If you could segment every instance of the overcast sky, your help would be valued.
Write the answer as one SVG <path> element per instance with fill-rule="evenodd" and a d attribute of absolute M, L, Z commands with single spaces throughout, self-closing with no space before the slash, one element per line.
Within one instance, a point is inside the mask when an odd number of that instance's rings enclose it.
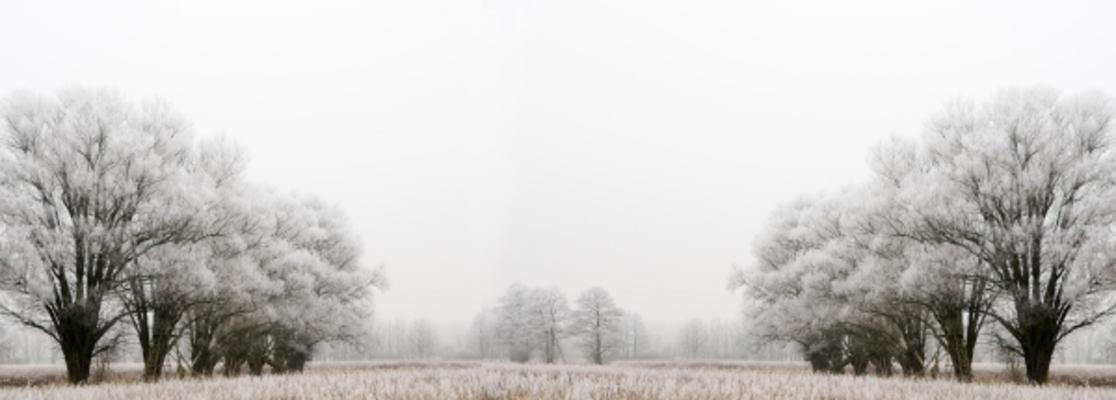
<path fill-rule="evenodd" d="M 0 1 L 0 94 L 22 89 L 47 92 L 69 83 L 112 86 L 132 97 L 162 96 L 190 117 L 201 135 L 226 133 L 250 150 L 250 177 L 286 189 L 315 194 L 343 206 L 366 242 L 366 263 L 385 265 L 393 287 L 376 300 L 381 317 L 427 318 L 445 323 L 466 323 L 511 283 L 560 286 L 572 300 L 583 289 L 597 284 L 611 291 L 618 303 L 654 323 L 737 315 L 740 298 L 724 289 L 732 264 L 749 265 L 751 242 L 776 204 L 866 178 L 865 154 L 873 143 L 893 133 L 916 135 L 927 116 L 955 96 L 982 97 L 1005 85 L 1044 84 L 1067 90 L 1099 89 L 1116 95 L 1116 15 L 1107 2 L 933 1 L 917 7 L 894 1 L 755 2 L 751 1 L 480 0 L 350 2 L 102 1 Z"/>

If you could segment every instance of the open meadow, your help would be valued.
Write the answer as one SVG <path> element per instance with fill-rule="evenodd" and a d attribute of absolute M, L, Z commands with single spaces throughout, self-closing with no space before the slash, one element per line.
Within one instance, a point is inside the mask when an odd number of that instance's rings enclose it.
<path fill-rule="evenodd" d="M 107 382 L 80 387 L 66 386 L 59 367 L 45 366 L 0 368 L 5 377 L 37 378 L 29 386 L 0 388 L 0 399 L 81 399 L 98 400 L 121 399 L 514 399 L 788 399 L 1071 399 L 1116 399 L 1116 387 L 1086 385 L 1109 384 L 1116 375 L 1116 368 L 1104 366 L 1065 366 L 1057 370 L 1050 386 L 1039 387 L 1003 382 L 1004 376 L 995 366 L 980 365 L 976 383 L 959 383 L 944 379 L 913 379 L 810 374 L 805 365 L 794 363 L 722 362 L 641 362 L 599 366 L 577 365 L 526 365 L 499 363 L 448 362 L 414 363 L 355 362 L 351 363 L 316 363 L 304 374 L 250 376 L 203 379 L 171 379 L 151 384 L 139 382 L 137 366 L 125 365 L 108 375 Z M 13 379 L 4 379 L 9 386 Z"/>

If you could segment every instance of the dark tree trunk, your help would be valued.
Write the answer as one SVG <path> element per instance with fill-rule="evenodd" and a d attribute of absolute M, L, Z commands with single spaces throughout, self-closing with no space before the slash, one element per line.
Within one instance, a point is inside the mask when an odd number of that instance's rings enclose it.
<path fill-rule="evenodd" d="M 301 353 L 300 355 L 291 359 L 287 363 L 287 370 L 300 373 L 303 372 L 306 364 L 310 359 L 307 355 Z"/>
<path fill-rule="evenodd" d="M 240 375 L 242 366 L 245 364 L 245 360 L 241 358 L 237 357 L 225 356 L 224 359 L 223 374 L 228 377 Z"/>
<path fill-rule="evenodd" d="M 290 347 L 285 347 L 277 356 L 271 365 L 273 372 L 277 373 L 296 372 L 302 372 L 306 364 L 310 359 L 310 350 L 297 349 Z"/>
<path fill-rule="evenodd" d="M 55 314 L 55 326 L 58 336 L 58 341 L 66 364 L 68 381 L 73 384 L 81 384 L 87 382 L 90 375 L 90 370 L 98 342 L 106 328 L 99 326 L 99 305 L 86 305 L 74 304 Z"/>
<path fill-rule="evenodd" d="M 1059 320 L 1049 308 L 1043 305 L 1035 306 L 1017 306 L 1017 320 L 1019 327 L 1012 332 L 1019 343 L 1019 347 L 1025 362 L 1027 380 L 1033 384 L 1044 384 L 1048 381 L 1050 364 L 1056 347 L 1061 326 Z"/>
<path fill-rule="evenodd" d="M 845 345 L 846 349 L 845 353 L 848 364 L 852 367 L 853 374 L 858 376 L 866 374 L 870 363 L 870 354 L 873 344 L 859 336 L 850 334 L 847 337 Z"/>
<path fill-rule="evenodd" d="M 190 331 L 188 336 L 191 362 L 190 366 L 192 374 L 196 376 L 200 375 L 205 376 L 212 375 L 220 359 L 220 355 L 215 351 L 214 346 L 217 324 L 206 317 L 196 317 L 190 324 Z"/>
<path fill-rule="evenodd" d="M 205 376 L 212 375 L 219 361 L 218 355 L 208 348 L 192 354 L 193 360 L 191 364 L 191 373 L 196 376 L 198 375 Z"/>
<path fill-rule="evenodd" d="M 826 338 L 823 342 L 807 347 L 806 356 L 814 372 L 821 372 L 835 374 L 839 374 L 843 372 L 846 361 L 844 355 L 844 350 L 840 338 Z"/>
<path fill-rule="evenodd" d="M 830 363 L 829 362 L 829 358 L 820 352 L 808 352 L 806 355 L 807 361 L 810 363 L 812 371 L 816 373 L 828 371 Z"/>
<path fill-rule="evenodd" d="M 1037 345 L 1029 350 L 1024 350 L 1024 357 L 1026 368 L 1026 373 L 1028 381 L 1032 383 L 1041 385 L 1047 383 L 1049 376 L 1049 369 L 1055 345 L 1051 341 L 1048 345 L 1046 344 Z"/>
<path fill-rule="evenodd" d="M 896 358 L 899 363 L 904 375 L 913 376 L 923 375 L 926 369 L 925 362 L 926 326 L 919 316 L 904 318 L 904 322 L 898 326 L 901 336 L 901 341 L 899 351 Z"/>
<path fill-rule="evenodd" d="M 935 317 L 941 330 L 941 334 L 938 338 L 940 343 L 950 360 L 955 378 L 961 381 L 970 381 L 972 377 L 972 365 L 975 348 L 980 329 L 980 324 L 970 317 L 966 326 L 964 311 L 958 308 L 953 308 L 948 310 L 940 309 L 935 313 Z"/>
<path fill-rule="evenodd" d="M 852 367 L 854 375 L 861 376 L 859 375 L 864 375 L 868 372 L 869 362 L 867 358 L 858 358 L 850 359 L 850 364 Z"/>
<path fill-rule="evenodd" d="M 281 345 L 281 339 L 269 334 L 261 334 L 261 337 L 253 337 L 253 335 L 238 335 L 239 343 L 229 343 L 223 346 L 229 352 L 233 353 L 235 358 L 242 359 L 251 375 L 260 375 L 264 372 L 264 367 L 270 363 L 274 363 L 275 358 L 273 349 Z"/>
<path fill-rule="evenodd" d="M 127 309 L 137 336 L 144 364 L 144 381 L 157 381 L 161 376 L 164 363 L 174 344 L 177 339 L 176 330 L 178 323 L 183 318 L 185 300 L 173 298 L 155 298 L 155 282 L 144 278 L 134 278 L 129 281 L 131 297 L 124 297 L 124 304 Z"/>
<path fill-rule="evenodd" d="M 89 339 L 90 335 L 83 329 L 78 328 L 74 329 L 67 329 L 68 333 L 63 333 L 60 345 L 66 364 L 68 381 L 73 384 L 79 384 L 87 382 L 89 377 L 95 345 Z"/>
<path fill-rule="evenodd" d="M 964 293 L 963 299 L 943 299 L 930 307 L 930 311 L 938 325 L 939 331 L 935 337 L 950 359 L 955 378 L 962 382 L 972 381 L 972 364 L 976 345 L 986 317 L 989 305 L 989 300 L 986 294 L 987 284 L 982 278 L 960 280 L 957 289 Z"/>
<path fill-rule="evenodd" d="M 880 355 L 877 355 L 870 358 L 870 362 L 876 374 L 882 376 L 887 376 L 889 377 L 893 375 L 893 369 L 892 356 L 888 354 L 884 354 Z"/>
<path fill-rule="evenodd" d="M 161 305 L 155 308 L 150 333 L 150 338 L 146 347 L 141 347 L 144 360 L 144 379 L 150 381 L 158 380 L 161 376 L 166 358 L 170 352 L 177 338 L 175 330 L 182 315 L 175 306 L 167 306 Z"/>
<path fill-rule="evenodd" d="M 251 375 L 255 375 L 257 376 L 262 375 L 267 359 L 258 355 L 254 355 L 248 359 L 247 364 L 248 370 Z"/>

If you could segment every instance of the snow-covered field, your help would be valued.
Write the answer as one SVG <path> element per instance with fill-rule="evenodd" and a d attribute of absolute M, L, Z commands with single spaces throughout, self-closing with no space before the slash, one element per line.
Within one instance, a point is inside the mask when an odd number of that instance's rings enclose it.
<path fill-rule="evenodd" d="M 109 383 L 84 387 L 48 386 L 0 389 L 0 399 L 416 399 L 794 399 L 1074 399 L 1116 399 L 1116 389 L 1064 386 L 1035 387 L 1003 383 L 977 383 L 963 384 L 942 380 L 817 375 L 772 363 L 769 368 L 734 368 L 732 364 L 629 364 L 601 367 L 576 365 L 554 366 L 535 365 L 447 363 L 406 364 L 335 363 L 321 364 L 305 374 L 253 377 L 170 380 L 154 384 L 132 383 Z"/>

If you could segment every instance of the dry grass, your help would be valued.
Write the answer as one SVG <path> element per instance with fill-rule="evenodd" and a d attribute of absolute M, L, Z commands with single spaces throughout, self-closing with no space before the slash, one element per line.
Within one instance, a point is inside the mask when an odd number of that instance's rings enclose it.
<path fill-rule="evenodd" d="M 961 384 L 945 380 L 810 375 L 792 363 L 639 363 L 601 367 L 452 363 L 329 363 L 318 365 L 305 374 L 254 377 L 170 380 L 155 384 L 127 382 L 78 387 L 55 385 L 0 390 L 0 399 L 378 399 L 563 399 L 819 399 L 1116 399 L 1116 389 L 1067 386 L 1035 387 L 1001 383 Z M 1099 374 L 1112 372 L 1111 368 L 1088 368 L 1087 372 Z"/>
<path fill-rule="evenodd" d="M 721 360 L 671 361 L 653 360 L 651 361 L 634 361 L 617 363 L 621 365 L 646 368 L 701 368 L 722 370 L 806 372 L 809 368 L 806 362 L 767 361 L 727 361 Z M 1052 370 L 1049 385 L 1056 386 L 1087 386 L 1092 387 L 1107 386 L 1116 388 L 1116 365 L 1080 364 L 1054 364 Z M 997 363 L 977 363 L 973 365 L 975 381 L 981 383 L 1024 383 L 1023 370 L 1011 371 L 1004 365 Z M 951 379 L 952 370 L 947 366 L 942 366 L 936 377 L 929 373 L 927 378 L 935 378 L 945 380 Z"/>

